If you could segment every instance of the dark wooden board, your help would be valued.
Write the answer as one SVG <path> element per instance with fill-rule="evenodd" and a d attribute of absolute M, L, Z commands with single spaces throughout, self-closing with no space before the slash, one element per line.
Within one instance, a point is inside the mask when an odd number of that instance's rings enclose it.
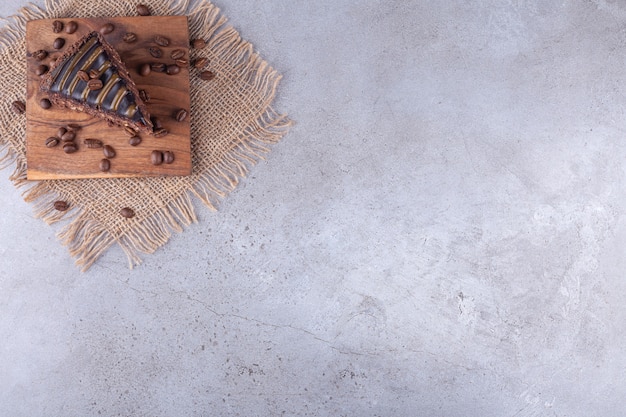
<path fill-rule="evenodd" d="M 185 59 L 189 59 L 189 36 L 186 16 L 142 16 L 128 17 L 77 19 L 48 19 L 28 21 L 26 34 L 27 62 L 26 141 L 27 175 L 29 180 L 63 179 L 189 175 L 191 171 L 190 115 L 180 123 L 173 117 L 178 109 L 186 109 L 190 114 L 189 69 L 184 67 L 176 76 L 153 72 L 146 76 L 139 75 L 138 70 L 142 63 L 161 62 L 169 65 L 175 62 L 170 56 L 171 50 L 180 49 L 185 51 Z M 105 35 L 105 39 L 115 48 L 121 57 L 138 89 L 145 89 L 151 97 L 146 104 L 151 115 L 158 117 L 169 134 L 159 139 L 142 132 L 142 143 L 135 147 L 128 145 L 129 135 L 119 126 L 109 126 L 107 122 L 80 112 L 54 106 L 46 111 L 38 102 L 47 95 L 39 91 L 39 76 L 34 72 L 39 64 L 50 65 L 50 61 L 62 55 L 63 51 L 87 33 L 98 30 L 106 23 L 111 23 L 116 27 L 112 33 Z M 79 149 L 75 154 L 65 154 L 61 146 L 47 148 L 44 143 L 48 137 L 54 136 L 59 128 L 70 123 L 81 124 L 76 140 Z M 96 138 L 113 147 L 117 155 L 110 159 L 111 167 L 110 172 L 100 172 L 99 161 L 104 158 L 102 149 L 89 149 L 83 143 L 84 138 Z M 153 165 L 149 156 L 153 150 L 170 151 L 176 156 L 173 164 Z M 153 58 L 148 51 L 149 46 L 157 46 L 153 39 L 157 35 L 166 36 L 170 41 L 169 47 L 161 47 L 164 56 L 159 59 Z M 60 20 L 65 24 L 72 20 L 78 23 L 78 29 L 74 34 L 54 33 L 52 28 L 54 20 Z M 49 53 L 47 58 L 40 62 L 30 55 L 41 48 Z M 137 42 L 127 43 L 121 39 L 127 31 L 137 34 Z M 64 47 L 58 51 L 51 46 L 58 36 L 66 40 Z"/>

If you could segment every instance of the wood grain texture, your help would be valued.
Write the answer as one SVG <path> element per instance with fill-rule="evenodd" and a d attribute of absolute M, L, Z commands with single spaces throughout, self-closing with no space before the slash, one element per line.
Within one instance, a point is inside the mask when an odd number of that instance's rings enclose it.
<path fill-rule="evenodd" d="M 191 171 L 190 115 L 180 123 L 174 117 L 178 109 L 190 110 L 189 79 L 189 69 L 184 67 L 176 76 L 152 72 L 147 76 L 139 75 L 138 70 L 142 63 L 162 62 L 168 65 L 175 63 L 169 54 L 176 49 L 182 49 L 185 53 L 185 59 L 189 59 L 189 36 L 186 16 L 147 16 L 141 17 L 92 18 L 86 19 L 45 19 L 28 22 L 26 37 L 27 53 L 27 107 L 26 152 L 29 180 L 93 178 L 190 175 Z M 55 106 L 45 111 L 38 103 L 47 95 L 39 91 L 39 77 L 35 72 L 40 63 L 49 66 L 52 60 L 59 57 L 63 51 L 87 33 L 98 30 L 106 23 L 111 23 L 116 27 L 112 33 L 105 35 L 105 39 L 115 48 L 121 57 L 138 89 L 145 89 L 151 97 L 146 104 L 151 115 L 158 117 L 170 134 L 158 139 L 151 135 L 141 134 L 142 143 L 134 148 L 128 142 L 129 136 L 122 127 L 108 125 L 106 121 L 78 112 Z M 82 126 L 75 141 L 79 149 L 75 154 L 65 154 L 61 146 L 47 148 L 44 143 L 48 137 L 55 136 L 58 128 L 73 122 Z M 117 155 L 112 159 L 110 172 L 100 172 L 99 161 L 104 157 L 102 149 L 89 149 L 82 143 L 85 138 L 96 138 L 113 147 Z M 172 151 L 176 156 L 173 164 L 152 165 L 150 155 L 153 150 Z M 163 51 L 163 55 L 159 60 L 149 55 L 148 48 L 156 45 L 154 38 L 157 34 L 167 37 L 171 43 L 166 47 L 159 46 Z M 72 34 L 52 32 L 53 20 L 60 20 L 65 24 L 72 20 L 78 22 L 78 30 Z M 59 52 L 51 47 L 57 37 L 65 38 L 65 46 Z M 137 34 L 137 41 L 127 44 L 121 39 L 128 31 Z M 39 63 L 31 54 L 41 49 L 50 55 Z"/>

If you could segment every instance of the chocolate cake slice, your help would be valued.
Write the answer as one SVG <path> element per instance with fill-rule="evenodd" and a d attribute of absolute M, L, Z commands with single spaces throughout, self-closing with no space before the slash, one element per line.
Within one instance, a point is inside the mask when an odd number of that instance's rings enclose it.
<path fill-rule="evenodd" d="M 119 55 L 99 32 L 91 32 L 69 47 L 65 53 L 58 58 L 48 73 L 41 78 L 40 90 L 47 93 L 53 103 L 102 118 L 121 126 L 130 126 L 139 131 L 149 133 L 153 128 L 146 106 L 141 99 L 137 89 Z"/>

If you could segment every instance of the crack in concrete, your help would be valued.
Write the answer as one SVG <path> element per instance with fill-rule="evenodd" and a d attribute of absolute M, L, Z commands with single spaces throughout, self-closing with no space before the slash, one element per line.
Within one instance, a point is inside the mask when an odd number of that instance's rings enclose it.
<path fill-rule="evenodd" d="M 208 311 L 220 318 L 234 318 L 258 324 L 262 326 L 278 329 L 290 329 L 307 335 L 318 341 L 323 343 L 333 350 L 345 355 L 368 356 L 378 356 L 377 352 L 364 352 L 346 349 L 334 345 L 332 341 L 322 338 L 310 330 L 288 324 L 275 324 L 233 313 L 223 313 L 218 311 L 203 301 L 190 295 L 183 291 L 169 291 L 170 294 L 181 296 L 190 301 L 200 304 Z M 126 281 L 113 277 L 113 279 L 122 284 L 131 290 L 139 294 L 148 294 L 153 297 L 165 294 L 134 287 Z"/>

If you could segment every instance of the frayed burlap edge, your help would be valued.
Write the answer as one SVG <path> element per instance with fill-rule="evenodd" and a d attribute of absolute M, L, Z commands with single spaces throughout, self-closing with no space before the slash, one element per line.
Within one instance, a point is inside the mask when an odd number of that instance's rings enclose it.
<path fill-rule="evenodd" d="M 23 196 L 26 201 L 34 204 L 35 215 L 50 224 L 66 219 L 71 221 L 59 232 L 58 236 L 82 271 L 86 271 L 107 249 L 117 242 L 127 255 L 130 268 L 141 263 L 140 253 L 150 254 L 169 241 L 172 231 L 181 232 L 184 228 L 197 220 L 191 196 L 195 196 L 213 211 L 216 203 L 236 187 L 240 179 L 246 176 L 250 168 L 269 151 L 269 147 L 279 141 L 287 132 L 292 123 L 287 116 L 276 112 L 271 108 L 281 76 L 256 53 L 250 43 L 242 39 L 234 28 L 226 25 L 226 19 L 217 7 L 207 1 L 202 1 L 191 9 L 188 0 L 184 0 L 155 10 L 156 14 L 187 15 L 191 38 L 201 34 L 207 41 L 207 48 L 213 56 L 229 63 L 252 88 L 262 101 L 264 110 L 250 120 L 249 124 L 239 135 L 239 139 L 220 160 L 194 172 L 191 185 L 188 190 L 146 218 L 136 222 L 133 228 L 120 235 L 114 235 L 85 208 L 75 207 L 66 213 L 52 209 L 53 202 L 67 197 L 59 194 L 47 181 L 27 181 L 25 151 L 13 141 L 0 136 L 0 165 L 5 168 L 15 162 L 16 166 L 10 179 L 16 187 L 24 189 Z M 5 20 L 6 24 L 0 31 L 0 48 L 12 48 L 20 42 L 25 56 L 24 41 L 26 22 L 30 20 L 64 16 L 69 0 L 46 0 L 44 9 L 32 4 L 19 10 L 17 14 Z M 194 104 L 194 90 L 191 91 L 192 108 Z"/>

